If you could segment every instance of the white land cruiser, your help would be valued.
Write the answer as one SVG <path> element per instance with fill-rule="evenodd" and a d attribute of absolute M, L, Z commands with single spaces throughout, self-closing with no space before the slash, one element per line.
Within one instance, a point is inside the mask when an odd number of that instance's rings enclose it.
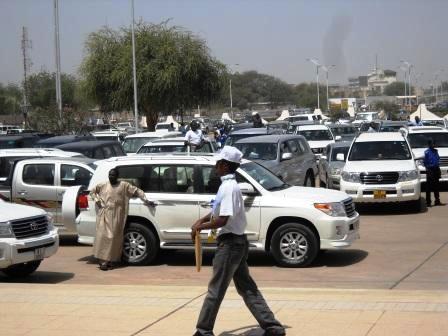
<path fill-rule="evenodd" d="M 416 126 L 407 128 L 407 139 L 412 149 L 414 155 L 417 160 L 418 166 L 421 176 L 421 182 L 426 182 L 426 169 L 423 164 L 424 154 L 425 151 L 428 147 L 428 140 L 432 139 L 439 154 L 440 158 L 441 177 L 439 181 L 448 181 L 448 130 L 440 127 L 430 126 Z"/>
<path fill-rule="evenodd" d="M 355 239 L 359 239 L 359 216 L 350 197 L 339 191 L 311 188 L 289 186 L 263 167 L 253 162 L 244 160 L 237 172 L 237 178 L 244 195 L 248 225 L 246 230 L 251 250 L 270 251 L 279 265 L 293 267 L 300 267 L 308 265 L 315 259 L 319 249 L 339 249 L 349 247 Z M 148 198 L 159 203 L 155 208 L 145 207 L 139 199 L 131 199 L 125 234 L 123 258 L 131 264 L 140 265 L 152 262 L 160 249 L 193 249 L 190 226 L 199 218 L 209 212 L 220 182 L 215 172 L 216 158 L 212 155 L 191 156 L 183 155 L 138 156 L 106 159 L 100 162 L 90 182 L 89 189 L 101 182 L 107 181 L 109 169 L 117 167 L 121 179 L 132 183 L 145 191 Z M 76 225 L 80 243 L 93 244 L 95 236 L 96 218 L 95 204 L 87 193 L 82 193 L 78 187 L 70 187 L 63 197 L 63 214 L 66 225 Z M 216 244 L 207 242 L 208 232 L 201 232 L 204 248 L 214 248 Z"/>
<path fill-rule="evenodd" d="M 296 134 L 304 136 L 308 143 L 311 149 L 316 156 L 318 161 L 327 145 L 334 143 L 336 139 L 330 129 L 325 125 L 298 125 L 295 131 L 295 135 Z M 338 140 L 342 139 L 339 135 Z"/>
<path fill-rule="evenodd" d="M 34 207 L 8 203 L 0 200 L 0 270 L 8 276 L 25 276 L 30 274 L 38 268 L 42 260 L 55 254 L 59 246 L 59 237 L 57 231 L 52 224 L 52 218 L 44 211 Z"/>
<path fill-rule="evenodd" d="M 416 201 L 419 210 L 420 204 L 420 177 L 412 153 L 406 140 L 399 132 L 384 132 L 382 133 L 362 133 L 355 139 L 350 148 L 346 162 L 341 174 L 340 190 L 352 196 L 355 202 L 389 202 Z M 344 154 L 338 154 L 338 159 L 344 160 Z"/>

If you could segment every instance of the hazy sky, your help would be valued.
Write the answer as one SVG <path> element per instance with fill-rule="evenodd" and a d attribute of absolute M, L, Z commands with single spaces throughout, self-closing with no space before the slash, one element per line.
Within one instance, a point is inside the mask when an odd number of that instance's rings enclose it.
<path fill-rule="evenodd" d="M 448 42 L 446 38 L 448 5 L 447 0 L 268 0 L 135 0 L 135 18 L 155 23 L 171 18 L 173 24 L 182 26 L 205 39 L 213 55 L 225 64 L 231 65 L 238 63 L 237 71 L 254 70 L 276 76 L 290 83 L 315 80 L 315 69 L 305 58 L 318 58 L 323 64 L 336 64 L 330 75 L 330 82 L 346 83 L 349 76 L 364 75 L 374 67 L 376 53 L 380 67 L 399 71 L 399 79 L 404 75 L 399 69 L 401 59 L 407 60 L 415 65 L 415 73 L 423 73 L 423 83 L 428 84 L 434 78 L 434 74 L 444 68 L 438 78 L 448 79 Z M 22 26 L 28 27 L 32 48 L 30 55 L 33 63 L 32 73 L 43 69 L 54 71 L 54 49 L 53 0 L 0 0 L 0 29 L 1 33 L 0 72 L 0 83 L 17 82 L 21 80 L 23 73 L 20 45 Z M 83 45 L 89 33 L 105 25 L 116 27 L 131 24 L 130 0 L 59 0 L 60 21 L 61 57 L 62 71 L 76 74 L 84 53 Z"/>

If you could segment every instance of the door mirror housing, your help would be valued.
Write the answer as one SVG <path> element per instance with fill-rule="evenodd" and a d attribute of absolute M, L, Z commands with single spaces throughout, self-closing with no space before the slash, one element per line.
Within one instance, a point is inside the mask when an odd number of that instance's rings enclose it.
<path fill-rule="evenodd" d="M 343 138 L 339 135 L 338 135 L 335 137 L 335 141 L 339 141 Z"/>
<path fill-rule="evenodd" d="M 242 183 L 238 183 L 238 187 L 239 186 L 241 191 L 243 195 L 255 195 L 256 193 L 255 189 L 254 188 L 251 184 L 244 182 Z"/>
<path fill-rule="evenodd" d="M 345 157 L 344 153 L 338 153 L 336 156 L 336 160 L 339 161 L 345 162 Z"/>
<path fill-rule="evenodd" d="M 281 159 L 282 161 L 287 160 L 293 159 L 291 158 L 293 157 L 292 153 L 283 153 Z"/>

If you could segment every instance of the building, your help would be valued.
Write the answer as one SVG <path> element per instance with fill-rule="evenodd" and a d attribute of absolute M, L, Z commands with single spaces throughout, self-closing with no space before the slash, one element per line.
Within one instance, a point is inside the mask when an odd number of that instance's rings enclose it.
<path fill-rule="evenodd" d="M 386 86 L 397 81 L 396 72 L 391 70 L 383 70 L 376 68 L 371 73 L 366 76 L 368 77 L 367 82 L 369 91 L 381 94 L 383 94 Z"/>

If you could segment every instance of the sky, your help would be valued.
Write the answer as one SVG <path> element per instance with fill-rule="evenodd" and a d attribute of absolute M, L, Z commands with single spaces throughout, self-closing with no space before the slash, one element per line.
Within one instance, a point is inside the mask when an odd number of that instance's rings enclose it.
<path fill-rule="evenodd" d="M 275 76 L 291 84 L 314 81 L 316 69 L 306 58 L 317 58 L 321 64 L 334 65 L 329 74 L 330 83 L 347 84 L 348 77 L 365 75 L 373 69 L 377 54 L 379 68 L 397 70 L 399 81 L 404 77 L 399 62 L 405 60 L 413 64 L 413 72 L 424 86 L 431 84 L 436 76 L 439 80 L 448 78 L 448 44 L 446 38 L 446 15 L 448 11 L 448 1 L 443 0 L 260 0 L 135 0 L 135 19 L 156 23 L 169 19 L 173 25 L 181 26 L 206 40 L 212 55 L 235 71 L 253 70 Z M 23 26 L 27 27 L 32 46 L 30 53 L 32 63 L 31 72 L 37 72 L 41 70 L 55 71 L 53 0 L 0 0 L 0 39 L 1 43 L 0 60 L 0 83 L 19 82 L 24 78 L 21 51 L 21 35 Z M 115 28 L 131 25 L 131 0 L 59 0 L 61 63 L 62 71 L 76 75 L 85 53 L 84 44 L 88 34 L 106 25 Z M 320 81 L 324 82 L 325 74 L 321 74 Z"/>

